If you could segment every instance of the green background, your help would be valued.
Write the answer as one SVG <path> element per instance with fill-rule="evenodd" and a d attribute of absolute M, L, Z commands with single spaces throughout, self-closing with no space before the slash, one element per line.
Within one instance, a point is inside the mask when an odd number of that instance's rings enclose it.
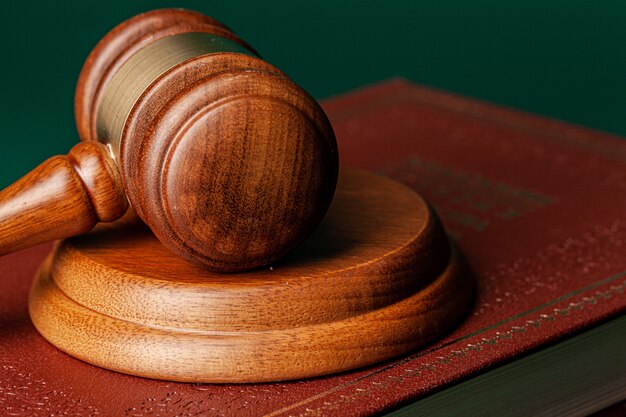
<path fill-rule="evenodd" d="M 460 1 L 330 1 L 134 1 L 108 0 L 104 1 L 3 1 L 0 9 L 3 23 L 0 27 L 2 43 L 0 130 L 0 186 L 4 187 L 50 155 L 64 153 L 78 140 L 73 121 L 73 94 L 78 73 L 90 50 L 107 31 L 126 18 L 146 10 L 165 7 L 186 7 L 206 13 L 226 23 L 250 43 L 269 61 L 282 69 L 317 98 L 329 97 L 368 83 L 399 75 L 420 83 L 586 125 L 626 136 L 626 1 Z"/>

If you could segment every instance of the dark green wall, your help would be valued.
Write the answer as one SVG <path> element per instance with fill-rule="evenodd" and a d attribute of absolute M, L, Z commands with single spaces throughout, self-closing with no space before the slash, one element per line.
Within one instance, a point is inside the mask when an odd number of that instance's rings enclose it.
<path fill-rule="evenodd" d="M 318 98 L 328 97 L 377 80 L 400 75 L 421 83 L 626 135 L 626 1 L 470 1 L 464 0 L 434 1 L 262 1 L 134 1 L 128 0 L 35 2 L 23 1 L 3 1 L 0 9 L 3 23 L 0 27 L 2 44 L 0 119 L 0 186 L 5 186 L 51 154 L 64 153 L 77 141 L 72 112 L 75 81 L 83 61 L 100 37 L 123 19 L 149 9 L 175 6 L 196 9 L 222 20 L 252 44 L 268 60 L 282 69 Z"/>

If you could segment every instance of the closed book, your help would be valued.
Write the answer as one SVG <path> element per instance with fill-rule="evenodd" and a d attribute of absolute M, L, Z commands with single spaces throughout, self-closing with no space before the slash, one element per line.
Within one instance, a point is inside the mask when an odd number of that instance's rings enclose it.
<path fill-rule="evenodd" d="M 57 350 L 38 334 L 29 320 L 27 301 L 31 280 L 51 246 L 46 244 L 0 258 L 0 414 L 20 416 L 215 416 L 278 416 L 367 415 L 383 413 L 443 415 L 467 410 L 466 415 L 507 414 L 585 415 L 626 399 L 626 290 L 626 142 L 614 136 L 426 88 L 401 80 L 392 80 L 331 99 L 323 103 L 336 131 L 342 165 L 368 169 L 401 181 L 423 195 L 438 212 L 450 234 L 465 255 L 478 284 L 475 304 L 462 323 L 441 339 L 413 353 L 366 369 L 307 380 L 261 384 L 223 385 L 173 383 L 129 376 L 88 365 Z"/>

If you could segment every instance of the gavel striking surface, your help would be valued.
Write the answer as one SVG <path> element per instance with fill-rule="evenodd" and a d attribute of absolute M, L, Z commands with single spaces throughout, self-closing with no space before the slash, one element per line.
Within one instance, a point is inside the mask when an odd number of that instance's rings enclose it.
<path fill-rule="evenodd" d="M 30 313 L 35 326 L 48 340 L 62 350 L 89 363 L 129 374 L 174 381 L 231 383 L 275 381 L 317 376 L 361 367 L 405 353 L 428 342 L 452 327 L 466 311 L 473 295 L 473 284 L 461 258 L 448 240 L 435 214 L 416 193 L 390 179 L 359 171 L 346 171 L 341 175 L 335 199 L 321 226 L 299 249 L 271 267 L 243 273 L 223 274 L 209 272 L 170 253 L 143 224 L 127 217 L 110 225 L 101 225 L 88 234 L 61 241 L 39 271 L 30 296 Z"/>

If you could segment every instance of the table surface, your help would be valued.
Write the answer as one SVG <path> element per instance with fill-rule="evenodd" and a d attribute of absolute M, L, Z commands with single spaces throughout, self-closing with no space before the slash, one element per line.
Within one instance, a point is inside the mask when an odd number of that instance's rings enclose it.
<path fill-rule="evenodd" d="M 446 1 L 336 1 L 295 2 L 284 0 L 257 2 L 236 0 L 226 2 L 157 0 L 138 2 L 115 0 L 93 2 L 70 0 L 61 2 L 1 2 L 0 13 L 4 18 L 0 29 L 4 56 L 0 70 L 3 82 L 0 104 L 0 187 L 6 186 L 50 155 L 64 153 L 78 140 L 73 119 L 73 97 L 76 79 L 84 60 L 95 43 L 111 28 L 124 19 L 145 10 L 175 6 L 195 9 L 220 19 L 251 43 L 266 59 L 282 69 L 316 97 L 320 99 L 394 76 L 402 76 L 416 82 L 620 134 L 626 136 L 626 24 L 626 2 L 619 0 L 596 3 L 576 0 Z"/>

